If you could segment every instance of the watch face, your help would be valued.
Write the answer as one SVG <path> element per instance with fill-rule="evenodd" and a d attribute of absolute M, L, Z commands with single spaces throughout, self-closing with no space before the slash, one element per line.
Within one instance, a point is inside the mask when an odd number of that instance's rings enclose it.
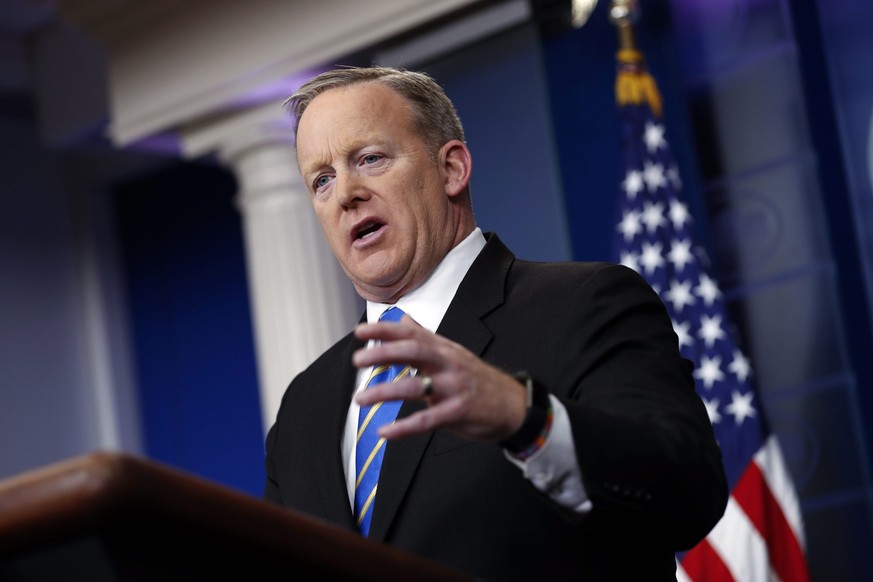
<path fill-rule="evenodd" d="M 524 370 L 513 374 L 513 377 L 526 387 L 526 406 L 529 410 L 534 402 L 534 383 L 530 374 Z"/>

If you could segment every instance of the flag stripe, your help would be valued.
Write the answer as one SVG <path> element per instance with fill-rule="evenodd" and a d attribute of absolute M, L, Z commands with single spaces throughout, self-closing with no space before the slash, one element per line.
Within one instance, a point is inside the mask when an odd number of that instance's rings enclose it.
<path fill-rule="evenodd" d="M 801 548 L 805 547 L 804 534 L 798 500 L 780 448 L 775 438 L 770 437 L 760 451 L 755 455 L 754 460 L 762 471 L 764 477 L 790 526 L 795 537 Z"/>
<path fill-rule="evenodd" d="M 708 542 L 704 540 L 686 553 L 677 572 L 677 582 L 679 582 L 681 572 L 686 580 L 706 580 L 712 582 L 735 582 L 734 578 L 720 557 Z"/>
<path fill-rule="evenodd" d="M 751 463 L 735 488 L 733 495 L 760 534 L 764 537 L 772 566 L 779 578 L 786 581 L 808 580 L 808 575 L 803 556 L 803 552 L 782 511 L 779 503 L 773 495 L 756 463 Z"/>
<path fill-rule="evenodd" d="M 676 582 L 692 582 L 692 580 L 683 568 L 681 563 L 677 559 L 676 578 Z"/>
<path fill-rule="evenodd" d="M 724 516 L 710 533 L 707 539 L 714 549 L 722 558 L 725 564 L 736 580 L 744 582 L 768 581 L 770 570 L 767 553 L 767 546 L 758 531 L 732 495 L 729 500 Z"/>

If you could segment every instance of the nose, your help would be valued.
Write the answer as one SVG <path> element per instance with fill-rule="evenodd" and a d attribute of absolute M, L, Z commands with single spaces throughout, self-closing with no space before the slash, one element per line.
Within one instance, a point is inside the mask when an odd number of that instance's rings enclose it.
<path fill-rule="evenodd" d="M 353 172 L 337 174 L 335 187 L 338 202 L 342 208 L 347 210 L 355 207 L 359 203 L 367 200 L 372 196 L 360 176 Z"/>

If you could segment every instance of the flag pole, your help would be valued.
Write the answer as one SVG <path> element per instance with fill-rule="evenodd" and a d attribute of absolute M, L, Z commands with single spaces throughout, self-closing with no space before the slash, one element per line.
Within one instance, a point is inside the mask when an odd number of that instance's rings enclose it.
<path fill-rule="evenodd" d="M 642 53 L 637 49 L 633 25 L 639 20 L 641 11 L 638 0 L 612 0 L 609 11 L 609 19 L 617 28 L 619 43 L 619 49 L 616 56 L 618 71 L 616 78 L 615 92 L 618 105 L 639 105 L 648 104 L 654 116 L 660 119 L 662 112 L 662 101 L 654 79 L 646 70 Z"/>
<path fill-rule="evenodd" d="M 612 0 L 609 12 L 609 16 L 610 22 L 617 27 L 620 50 L 627 50 L 632 51 L 636 50 L 633 24 L 638 21 L 640 14 L 639 2 L 636 0 Z"/>

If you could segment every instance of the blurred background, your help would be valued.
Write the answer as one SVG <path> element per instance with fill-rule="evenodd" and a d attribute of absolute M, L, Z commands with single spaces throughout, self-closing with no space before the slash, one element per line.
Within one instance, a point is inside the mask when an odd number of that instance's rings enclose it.
<path fill-rule="evenodd" d="M 296 372 L 355 324 L 362 309 L 322 242 L 297 173 L 290 124 L 280 102 L 314 72 L 338 65 L 388 64 L 429 71 L 458 106 L 474 159 L 473 197 L 479 226 L 497 232 L 520 257 L 547 260 L 611 260 L 622 168 L 620 127 L 614 98 L 616 30 L 607 17 L 609 2 L 556 0 L 374 0 L 370 1 L 220 0 L 0 0 L 0 478 L 97 450 L 127 450 L 259 497 L 263 484 L 263 442 L 283 390 Z M 801 502 L 811 574 L 818 580 L 873 580 L 873 490 L 871 486 L 873 415 L 873 76 L 873 4 L 866 0 L 643 0 L 635 38 L 664 97 L 664 118 L 698 235 L 705 245 L 754 375 L 770 425 L 779 438 Z"/>

